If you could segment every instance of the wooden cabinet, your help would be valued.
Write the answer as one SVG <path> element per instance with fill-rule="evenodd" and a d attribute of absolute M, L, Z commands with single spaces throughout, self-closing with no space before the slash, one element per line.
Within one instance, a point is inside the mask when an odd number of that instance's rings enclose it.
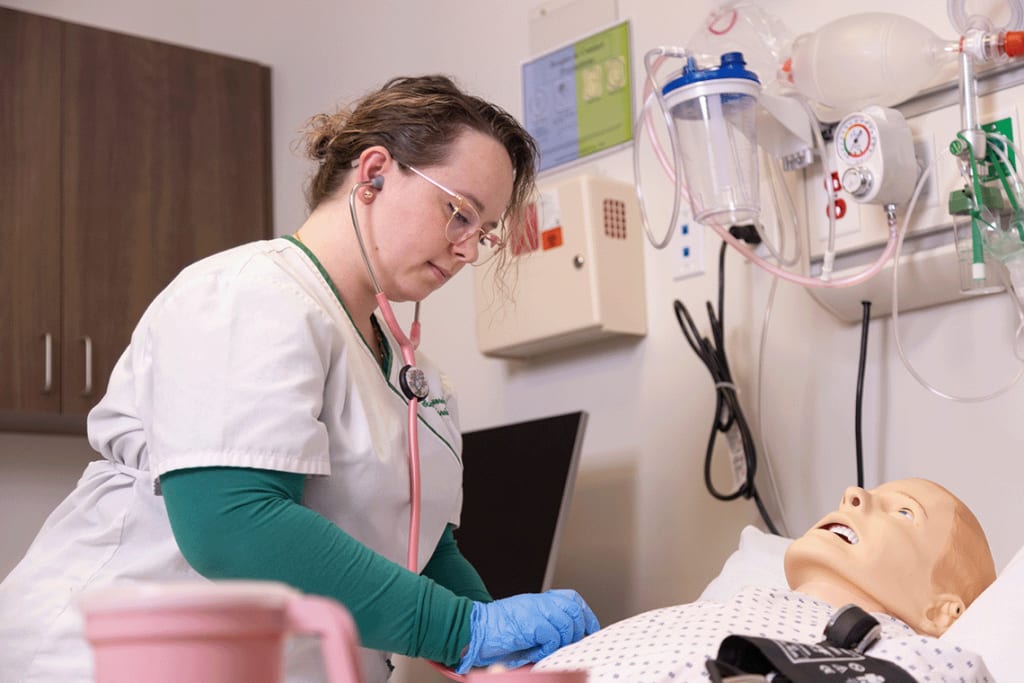
<path fill-rule="evenodd" d="M 86 412 L 102 397 L 110 373 L 147 304 L 186 265 L 207 255 L 250 240 L 271 237 L 270 69 L 254 63 L 0 8 L 0 208 L 0 232 L 4 237 L 0 255 L 0 429 L 83 432 Z"/>
<path fill-rule="evenodd" d="M 15 410 L 34 413 L 51 413 L 60 409 L 58 365 L 53 354 L 59 349 L 61 292 L 60 270 L 61 204 L 60 192 L 61 70 L 61 27 L 60 22 L 0 9 L 0 236 L 0 411 Z"/>

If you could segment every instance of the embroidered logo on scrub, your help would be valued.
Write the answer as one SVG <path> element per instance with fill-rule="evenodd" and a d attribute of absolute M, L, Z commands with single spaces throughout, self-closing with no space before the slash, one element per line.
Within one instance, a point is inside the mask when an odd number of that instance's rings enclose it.
<path fill-rule="evenodd" d="M 447 409 L 447 401 L 443 398 L 428 398 L 420 403 L 425 407 L 433 408 L 440 416 L 448 416 L 449 412 Z"/>

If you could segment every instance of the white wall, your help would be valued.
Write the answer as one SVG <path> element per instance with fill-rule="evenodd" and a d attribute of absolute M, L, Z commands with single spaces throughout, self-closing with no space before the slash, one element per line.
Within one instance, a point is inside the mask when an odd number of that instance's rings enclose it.
<path fill-rule="evenodd" d="M 703 490 L 702 462 L 715 399 L 710 380 L 680 334 L 672 312 L 672 299 L 683 299 L 704 327 L 703 302 L 715 296 L 717 239 L 706 239 L 707 276 L 673 283 L 669 255 L 646 246 L 648 336 L 640 343 L 605 343 L 528 362 L 508 362 L 484 358 L 475 348 L 471 277 L 461 277 L 425 303 L 423 348 L 446 368 L 459 388 L 465 429 L 581 409 L 591 416 L 570 522 L 559 561 L 557 583 L 581 589 L 606 623 L 646 609 L 695 598 L 732 548 L 743 525 L 758 521 L 750 502 L 717 503 Z M 276 232 L 289 233 L 304 219 L 301 185 L 308 167 L 290 148 L 306 117 L 370 89 L 394 74 L 442 71 L 515 113 L 521 113 L 518 68 L 530 54 L 530 3 L 389 0 L 367 3 L 309 0 L 297 3 L 183 0 L 167 3 L 144 0 L 0 0 L 3 5 L 256 60 L 273 69 L 274 196 Z M 741 397 L 753 423 L 763 418 L 791 529 L 800 533 L 835 504 L 854 475 L 853 408 L 860 330 L 835 321 L 802 290 L 783 284 L 774 305 L 767 352 L 765 416 L 756 415 L 757 344 L 769 280 L 730 254 L 728 261 L 728 343 Z M 1024 440 L 1024 395 L 1020 387 L 983 404 L 954 404 L 930 395 L 909 376 L 895 353 L 889 318 L 871 323 L 865 398 L 864 432 L 868 484 L 909 475 L 931 477 L 957 491 L 977 513 L 990 535 L 998 566 L 1004 564 L 1022 541 L 1014 521 L 1024 510 L 1014 479 L 1024 470 L 1015 454 Z M 953 392 L 980 393 L 1002 385 L 1019 367 L 1011 355 L 1012 311 L 999 297 L 901 315 L 905 347 L 925 375 Z M 42 518 L 72 484 L 88 457 L 81 439 L 0 434 L 0 574 L 13 565 Z M 632 20 L 634 75 L 639 82 L 643 52 L 656 45 L 683 45 L 713 3 L 618 0 L 618 17 Z M 855 8 L 810 0 L 764 0 L 761 4 L 799 34 Z M 943 2 L 907 0 L 899 8 L 943 36 L 951 36 Z M 588 164 L 589 170 L 632 181 L 631 153 L 625 151 Z M 653 216 L 667 216 L 668 192 L 652 181 Z M 857 11 L 886 11 L 892 2 L 863 0 Z M 1002 1 L 971 2 L 971 11 L 992 12 Z M 53 462 L 45 471 L 31 463 Z"/>

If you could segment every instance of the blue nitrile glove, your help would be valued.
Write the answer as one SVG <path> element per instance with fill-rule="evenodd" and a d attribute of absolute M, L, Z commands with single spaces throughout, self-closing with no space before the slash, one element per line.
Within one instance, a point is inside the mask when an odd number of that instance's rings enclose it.
<path fill-rule="evenodd" d="M 509 668 L 514 668 L 537 661 L 559 649 L 597 631 L 600 627 L 596 617 L 579 594 L 572 590 L 557 589 L 540 594 L 522 594 L 488 603 L 474 602 L 470 621 L 471 639 L 457 670 L 461 675 L 473 667 L 482 667 L 499 663 Z"/>

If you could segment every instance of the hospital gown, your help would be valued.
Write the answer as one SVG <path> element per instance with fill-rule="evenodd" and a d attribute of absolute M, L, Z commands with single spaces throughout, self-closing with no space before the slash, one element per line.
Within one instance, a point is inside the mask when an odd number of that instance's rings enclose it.
<path fill-rule="evenodd" d="M 823 631 L 835 608 L 804 594 L 776 588 L 749 587 L 741 590 L 726 602 L 704 601 L 653 610 L 616 623 L 574 644 L 561 649 L 538 664 L 536 670 L 587 669 L 589 683 L 609 682 L 628 683 L 698 682 L 711 680 L 705 665 L 706 658 L 716 656 L 722 640 L 732 634 L 750 635 L 812 644 L 823 640 Z M 883 626 L 882 640 L 868 651 L 869 655 L 896 663 L 921 683 L 995 683 L 979 656 L 948 643 L 916 633 L 901 621 L 885 614 L 873 614 Z"/>

